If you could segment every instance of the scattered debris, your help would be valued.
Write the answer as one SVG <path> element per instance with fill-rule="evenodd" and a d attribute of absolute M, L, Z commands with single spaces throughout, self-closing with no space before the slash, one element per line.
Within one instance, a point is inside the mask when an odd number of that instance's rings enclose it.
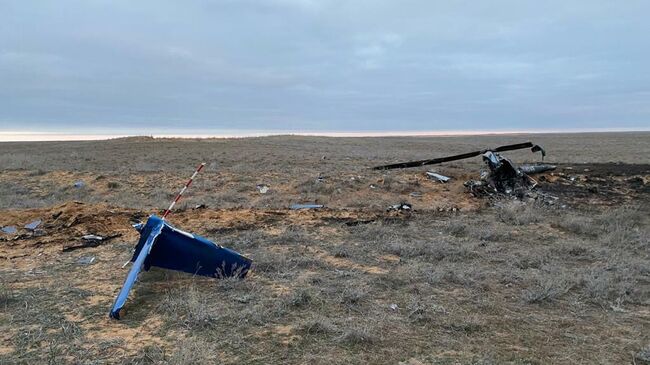
<path fill-rule="evenodd" d="M 94 263 L 95 261 L 95 256 L 86 256 L 79 258 L 76 263 L 79 265 L 89 265 Z"/>
<path fill-rule="evenodd" d="M 543 158 L 546 154 L 544 149 L 537 145 L 534 145 L 530 142 L 526 142 L 517 144 L 501 146 L 493 149 L 486 149 L 462 154 L 439 158 L 408 162 L 385 165 L 374 167 L 375 170 L 386 170 L 400 168 L 405 168 L 416 167 L 454 161 L 479 156 L 484 154 L 489 151 L 492 152 L 502 152 L 527 148 L 531 148 L 531 152 L 541 152 Z"/>
<path fill-rule="evenodd" d="M 91 234 L 87 235 L 82 236 L 82 239 L 88 241 L 100 241 L 104 240 L 104 238 L 100 236 Z"/>
<path fill-rule="evenodd" d="M 3 233 L 8 234 L 14 234 L 17 232 L 17 228 L 14 226 L 5 226 L 0 229 Z"/>
<path fill-rule="evenodd" d="M 394 304 L 390 304 L 389 308 L 393 311 L 397 311 L 399 309 L 398 305 L 393 303 Z"/>
<path fill-rule="evenodd" d="M 142 269 L 147 271 L 153 266 L 190 273 L 191 274 L 218 278 L 223 277 L 233 277 L 244 278 L 250 269 L 252 261 L 248 258 L 234 251 L 216 244 L 202 237 L 183 231 L 172 226 L 160 217 L 152 215 L 145 224 L 139 223 L 133 227 L 139 231 L 141 236 L 131 260 L 134 263 L 120 291 L 110 312 L 110 318 L 120 319 L 122 309 L 127 299 L 130 290 Z"/>
<path fill-rule="evenodd" d="M 324 205 L 320 204 L 294 204 L 290 206 L 290 209 L 294 210 L 311 209 L 317 209 L 324 208 Z"/>
<path fill-rule="evenodd" d="M 255 186 L 260 194 L 265 194 L 269 191 L 270 187 L 268 185 L 264 184 L 259 184 Z"/>
<path fill-rule="evenodd" d="M 448 182 L 451 178 L 434 172 L 432 171 L 427 171 L 426 174 L 428 178 L 432 180 L 436 180 L 440 182 L 444 183 Z"/>
<path fill-rule="evenodd" d="M 369 187 L 372 189 L 377 189 L 378 187 L 378 186 L 374 184 L 370 184 Z"/>
<path fill-rule="evenodd" d="M 474 196 L 493 196 L 497 194 L 513 195 L 519 198 L 526 196 L 533 197 L 530 193 L 538 184 L 529 174 L 533 174 L 553 170 L 556 166 L 543 164 L 537 165 L 527 165 L 520 167 L 515 166 L 513 162 L 492 151 L 488 151 L 483 154 L 483 159 L 489 170 L 482 170 L 480 181 L 469 180 L 465 185 Z"/>
<path fill-rule="evenodd" d="M 194 210 L 198 210 L 207 208 L 208 207 L 204 204 L 199 204 L 195 205 L 192 209 Z"/>
<path fill-rule="evenodd" d="M 40 219 L 37 219 L 25 225 L 24 228 L 30 231 L 35 231 L 36 229 L 42 222 Z"/>
<path fill-rule="evenodd" d="M 408 203 L 403 202 L 399 204 L 392 205 L 386 210 L 388 211 L 409 212 L 412 211 L 412 205 Z"/>
<path fill-rule="evenodd" d="M 122 233 L 116 234 L 104 237 L 102 236 L 90 234 L 82 236 L 82 241 L 73 243 L 72 244 L 64 245 L 62 251 L 67 252 L 73 251 L 79 249 L 94 247 L 96 247 L 109 240 L 122 236 Z"/>
<path fill-rule="evenodd" d="M 489 168 L 480 172 L 480 180 L 470 180 L 464 184 L 474 196 L 493 196 L 498 194 L 513 195 L 519 198 L 523 197 L 535 187 L 538 183 L 528 175 L 554 170 L 556 166 L 544 164 L 532 165 L 525 165 L 518 167 L 510 160 L 501 156 L 500 152 L 531 148 L 531 152 L 540 152 L 543 160 L 546 154 L 543 148 L 530 142 L 502 146 L 492 149 L 488 149 L 440 158 L 392 164 L 374 167 L 378 170 L 415 167 L 453 161 L 480 156 Z M 451 178 L 427 170 L 426 175 L 430 178 L 443 182 L 447 181 Z"/>
<path fill-rule="evenodd" d="M 537 174 L 549 171 L 552 171 L 556 169 L 556 165 L 542 164 L 539 164 L 535 165 L 523 165 L 519 166 L 519 170 L 523 173 L 528 174 Z"/>
<path fill-rule="evenodd" d="M 410 193 L 409 192 L 409 196 L 416 198 L 420 198 L 422 197 L 422 193 L 420 192 L 415 191 Z"/>
<path fill-rule="evenodd" d="M 81 188 L 85 186 L 85 182 L 81 180 L 77 181 L 72 185 L 76 188 Z"/>

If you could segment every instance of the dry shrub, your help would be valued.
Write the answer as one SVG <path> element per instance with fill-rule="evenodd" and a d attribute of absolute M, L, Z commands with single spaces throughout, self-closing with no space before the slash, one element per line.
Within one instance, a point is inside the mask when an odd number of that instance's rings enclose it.
<path fill-rule="evenodd" d="M 597 223 L 601 226 L 604 233 L 601 237 L 601 241 L 607 246 L 620 247 L 647 247 L 649 243 L 649 239 L 650 235 L 646 225 L 643 225 L 647 219 L 647 214 L 637 207 L 631 206 L 625 206 L 608 212 L 598 218 Z"/>
<path fill-rule="evenodd" d="M 429 323 L 434 321 L 438 317 L 442 315 L 446 315 L 447 313 L 446 309 L 440 305 L 435 303 L 434 297 L 426 297 L 417 295 L 412 297 L 409 303 L 406 307 L 407 317 L 409 321 L 417 323 Z"/>
<path fill-rule="evenodd" d="M 408 242 L 389 242 L 383 248 L 384 252 L 411 259 L 420 257 L 428 261 L 438 261 L 461 262 L 471 260 L 477 258 L 478 254 L 468 247 L 461 244 L 452 243 L 445 240 L 437 240 L 433 242 L 424 241 Z"/>
<path fill-rule="evenodd" d="M 468 231 L 470 237 L 478 239 L 482 241 L 494 242 L 501 241 L 508 241 L 512 239 L 512 235 L 509 229 L 505 227 L 498 227 L 492 224 L 480 224 L 469 226 Z"/>
<path fill-rule="evenodd" d="M 359 306 L 367 299 L 368 293 L 366 289 L 362 287 L 349 285 L 343 289 L 340 300 L 341 303 L 349 307 Z"/>
<path fill-rule="evenodd" d="M 338 328 L 327 318 L 318 316 L 320 317 L 309 319 L 303 322 L 299 327 L 300 331 L 307 334 L 312 335 L 329 335 L 333 334 L 338 333 Z"/>
<path fill-rule="evenodd" d="M 509 200 L 511 201 L 502 202 L 495 206 L 499 219 L 507 224 L 516 225 L 527 225 L 532 223 L 536 223 L 540 221 L 540 215 L 544 213 L 541 211 L 542 207 L 536 205 L 515 200 Z"/>
<path fill-rule="evenodd" d="M 449 330 L 457 332 L 461 332 L 465 334 L 469 335 L 484 331 L 486 327 L 484 321 L 477 315 L 470 315 L 459 320 L 456 318 L 447 318 L 445 319 L 443 327 Z"/>
<path fill-rule="evenodd" d="M 634 359 L 633 358 L 635 364 L 650 364 L 650 344 L 640 350 L 635 354 Z"/>
<path fill-rule="evenodd" d="M 13 296 L 11 289 L 2 281 L 0 281 L 0 307 L 6 307 L 9 303 L 12 300 Z"/>
<path fill-rule="evenodd" d="M 575 234 L 593 237 L 599 233 L 601 229 L 600 225 L 591 218 L 586 217 L 572 213 L 567 213 L 559 216 L 555 224 L 559 227 L 564 230 Z"/>
<path fill-rule="evenodd" d="M 582 277 L 581 284 L 589 302 L 600 306 L 606 308 L 615 302 L 634 301 L 639 299 L 638 295 L 634 296 L 636 284 L 634 277 L 628 272 L 624 270 L 609 270 L 602 268 L 598 268 L 587 271 Z"/>
<path fill-rule="evenodd" d="M 185 289 L 171 292 L 168 292 L 157 308 L 164 313 L 175 322 L 189 329 L 197 329 L 210 327 L 215 324 L 219 317 L 219 313 L 212 299 L 204 292 L 200 290 L 193 284 Z"/>
<path fill-rule="evenodd" d="M 288 297 L 287 302 L 291 307 L 296 308 L 302 308 L 307 307 L 314 302 L 318 300 L 318 294 L 312 290 L 307 288 L 298 288 Z"/>
<path fill-rule="evenodd" d="M 420 184 L 417 180 L 409 181 L 402 181 L 391 175 L 384 175 L 382 179 L 381 185 L 384 190 L 390 192 L 401 194 L 407 194 L 414 191 L 418 190 L 420 188 Z"/>
<path fill-rule="evenodd" d="M 571 274 L 567 272 L 560 271 L 556 268 L 547 268 L 545 272 L 539 273 L 534 279 L 533 285 L 523 292 L 523 299 L 528 303 L 536 303 L 551 302 L 556 300 L 573 288 L 575 284 Z"/>
<path fill-rule="evenodd" d="M 447 221 L 444 227 L 445 231 L 450 235 L 458 237 L 462 237 L 466 235 L 468 231 L 468 224 L 463 220 L 457 219 L 453 220 Z"/>
<path fill-rule="evenodd" d="M 379 342 L 379 338 L 372 329 L 367 326 L 354 326 L 345 330 L 339 340 L 342 344 L 355 345 L 353 346 L 370 345 L 375 344 Z"/>
<path fill-rule="evenodd" d="M 300 183 L 296 186 L 296 191 L 301 194 L 308 195 L 330 195 L 336 191 L 336 187 L 331 183 L 326 180 L 321 181 L 315 178 L 311 178 L 307 180 Z"/>
<path fill-rule="evenodd" d="M 217 348 L 206 341 L 196 338 L 190 338 L 177 342 L 176 346 L 174 346 L 174 350 L 168 360 L 168 363 L 172 364 L 183 365 L 220 363 L 219 356 L 219 352 Z"/>

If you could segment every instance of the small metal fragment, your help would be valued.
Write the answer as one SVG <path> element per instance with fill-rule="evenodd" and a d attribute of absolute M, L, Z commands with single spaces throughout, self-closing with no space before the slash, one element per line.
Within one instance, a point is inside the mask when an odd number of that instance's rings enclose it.
<path fill-rule="evenodd" d="M 294 210 L 309 209 L 319 209 L 324 207 L 324 205 L 316 204 L 294 204 L 290 206 L 290 209 Z"/>
<path fill-rule="evenodd" d="M 14 234 L 17 232 L 17 228 L 14 226 L 6 226 L 1 228 L 1 231 L 6 234 Z"/>
<path fill-rule="evenodd" d="M 31 231 L 33 231 L 43 222 L 39 219 L 37 219 L 24 226 L 27 229 Z"/>
<path fill-rule="evenodd" d="M 408 203 L 402 202 L 402 203 L 389 206 L 390 207 L 386 210 L 389 211 L 411 211 L 412 209 L 412 205 Z"/>
<path fill-rule="evenodd" d="M 451 178 L 434 172 L 432 171 L 427 171 L 426 174 L 429 179 L 434 179 L 440 182 L 444 183 L 450 180 Z"/>

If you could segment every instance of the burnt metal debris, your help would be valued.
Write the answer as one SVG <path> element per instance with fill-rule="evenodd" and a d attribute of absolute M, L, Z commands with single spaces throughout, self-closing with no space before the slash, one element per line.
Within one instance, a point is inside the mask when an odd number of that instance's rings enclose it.
<path fill-rule="evenodd" d="M 405 212 L 411 212 L 413 209 L 411 204 L 406 202 L 401 202 L 401 203 L 389 206 L 386 211 Z"/>
<path fill-rule="evenodd" d="M 374 167 L 375 170 L 384 170 L 416 167 L 454 161 L 481 156 L 488 169 L 481 171 L 480 180 L 470 180 L 464 184 L 474 196 L 492 196 L 496 194 L 513 195 L 521 198 L 529 193 L 538 183 L 528 175 L 554 170 L 557 166 L 545 164 L 527 165 L 517 166 L 510 160 L 500 155 L 501 152 L 530 148 L 533 153 L 540 152 L 543 160 L 546 154 L 543 148 L 530 142 L 508 145 L 439 158 L 391 164 Z M 428 177 L 437 178 L 434 174 L 427 172 Z"/>

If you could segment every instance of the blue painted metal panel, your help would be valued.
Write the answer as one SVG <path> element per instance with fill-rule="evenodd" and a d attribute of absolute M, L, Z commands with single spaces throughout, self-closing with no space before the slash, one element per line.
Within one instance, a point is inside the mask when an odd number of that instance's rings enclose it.
<path fill-rule="evenodd" d="M 137 256 L 134 256 L 134 263 L 116 299 L 109 315 L 111 318 L 120 319 L 120 312 L 125 303 L 131 288 L 134 284 L 141 270 L 148 255 L 156 240 L 161 233 L 164 225 L 164 221 L 159 221 L 157 222 L 151 222 L 152 224 L 147 223 L 142 232 L 139 244 L 141 249 L 139 251 Z"/>
<path fill-rule="evenodd" d="M 202 237 L 185 232 L 170 225 L 159 217 L 152 215 L 144 226 L 139 227 L 141 236 L 131 260 L 134 264 L 116 300 L 110 315 L 113 318 L 119 319 L 119 312 L 126 300 L 128 293 L 141 269 L 148 270 L 152 266 L 181 271 L 192 274 L 213 277 L 229 277 L 234 276 L 244 278 L 251 266 L 252 261 L 244 256 L 234 251 L 216 244 Z"/>

